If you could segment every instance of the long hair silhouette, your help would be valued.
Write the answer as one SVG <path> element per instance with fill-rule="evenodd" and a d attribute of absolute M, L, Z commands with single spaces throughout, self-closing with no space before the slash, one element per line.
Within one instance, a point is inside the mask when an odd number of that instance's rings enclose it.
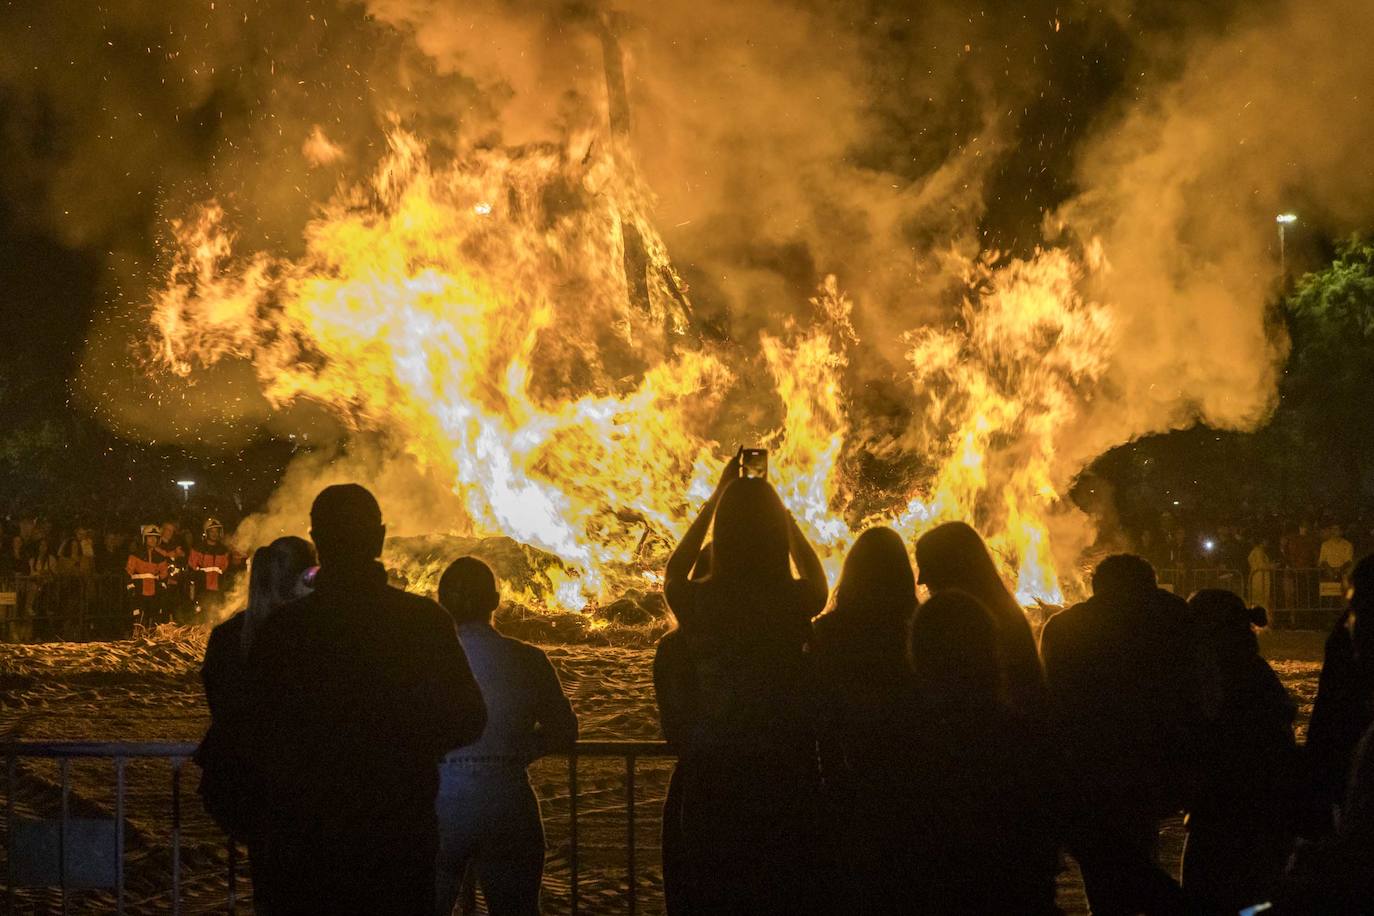
<path fill-rule="evenodd" d="M 250 648 L 257 630 L 271 614 L 298 596 L 302 576 L 316 561 L 314 549 L 310 543 L 299 537 L 285 536 L 257 549 L 251 558 L 248 601 L 242 633 L 242 644 L 245 651 Z"/>
<path fill-rule="evenodd" d="M 858 616 L 884 615 L 905 620 L 916 607 L 915 578 L 905 544 L 897 532 L 887 527 L 872 527 L 861 533 L 845 558 L 840 577 L 833 594 L 831 613 Z"/>

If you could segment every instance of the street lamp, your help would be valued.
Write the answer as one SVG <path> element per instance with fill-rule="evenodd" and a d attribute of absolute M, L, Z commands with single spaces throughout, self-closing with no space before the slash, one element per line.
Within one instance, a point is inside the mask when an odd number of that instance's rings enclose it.
<path fill-rule="evenodd" d="M 1278 227 L 1280 246 L 1281 276 L 1281 285 L 1285 287 L 1287 278 L 1286 263 L 1285 231 L 1287 226 L 1297 221 L 1297 215 L 1291 212 L 1283 212 L 1274 217 Z"/>
<path fill-rule="evenodd" d="M 191 480 L 177 480 L 176 485 L 183 490 L 183 498 L 184 504 L 188 504 L 190 491 L 195 485 L 195 481 Z"/>

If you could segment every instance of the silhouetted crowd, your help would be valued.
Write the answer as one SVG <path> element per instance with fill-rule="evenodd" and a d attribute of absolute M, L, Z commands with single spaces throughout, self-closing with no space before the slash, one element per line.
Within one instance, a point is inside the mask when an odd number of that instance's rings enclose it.
<path fill-rule="evenodd" d="M 1350 603 L 1330 635 L 1306 746 L 1294 742 L 1294 702 L 1258 649 L 1266 614 L 1228 590 L 1202 590 L 1186 601 L 1159 587 L 1149 562 L 1127 553 L 1105 558 L 1092 574 L 1092 597 L 1049 618 L 1038 642 L 977 532 L 961 522 L 936 526 L 915 542 L 917 579 L 904 541 L 889 528 L 868 529 L 856 539 L 832 593 L 818 557 L 767 480 L 743 474 L 735 458 L 668 561 L 664 589 L 678 626 L 660 641 L 653 670 L 663 734 L 678 755 L 663 813 L 664 892 L 670 914 L 1056 913 L 1055 886 L 1064 851 L 1078 861 L 1093 914 L 1232 914 L 1266 904 L 1268 913 L 1374 913 L 1374 557 L 1354 565 Z M 537 801 L 525 774 L 530 761 L 573 747 L 578 724 L 546 655 L 491 628 L 500 590 L 491 570 L 475 558 L 456 559 L 440 580 L 438 604 L 391 587 L 378 560 L 385 534 L 380 507 L 363 487 L 328 486 L 311 507 L 311 541 L 285 537 L 253 554 L 247 608 L 213 631 L 202 670 L 213 722 L 197 754 L 207 810 L 249 849 L 257 912 L 272 914 L 444 914 L 472 906 L 472 876 L 492 914 L 538 913 L 545 844 Z M 1180 881 L 1158 864 L 1160 822 L 1186 811 L 1188 836 Z"/>

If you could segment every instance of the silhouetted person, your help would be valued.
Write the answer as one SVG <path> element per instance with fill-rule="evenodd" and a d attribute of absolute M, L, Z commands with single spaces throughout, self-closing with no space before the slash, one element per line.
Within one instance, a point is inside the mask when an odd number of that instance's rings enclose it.
<path fill-rule="evenodd" d="M 1338 805 L 1334 832 L 1309 845 L 1298 847 L 1278 908 L 1278 913 L 1368 914 L 1374 911 L 1374 724 L 1368 725 L 1354 747 L 1345 791 Z M 1355 597 L 1347 614 L 1352 665 L 1366 673 L 1374 667 L 1374 607 L 1367 597 L 1360 597 L 1361 584 L 1368 588 L 1372 559 L 1367 557 L 1354 568 Z M 1374 702 L 1374 680 L 1359 680 L 1366 717 Z M 1351 700 L 1359 699 L 1352 691 Z"/>
<path fill-rule="evenodd" d="M 894 690 L 910 687 L 910 672 L 906 657 L 907 628 L 916 606 L 915 579 L 902 537 L 888 527 L 875 527 L 861 533 L 847 555 L 828 610 L 813 622 L 813 647 L 823 685 L 841 704 L 840 721 L 854 727 L 864 728 L 865 713 L 872 704 L 886 705 Z"/>
<path fill-rule="evenodd" d="M 659 698 L 661 708 L 674 710 L 670 738 L 680 750 L 678 769 L 683 870 L 691 898 L 683 903 L 692 913 L 810 913 L 830 910 L 823 892 L 831 878 L 821 844 L 827 833 L 821 817 L 820 773 L 816 745 L 817 708 L 814 679 L 804 648 L 812 619 L 823 607 L 828 593 L 823 567 L 770 485 L 760 478 L 740 478 L 738 457 L 729 463 L 718 487 L 669 560 L 665 578 L 665 596 L 679 622 L 691 673 L 672 682 L 690 695 Z M 710 574 L 700 579 L 691 577 L 708 527 L 714 531 Z M 794 561 L 803 578 L 791 575 Z"/>
<path fill-rule="evenodd" d="M 909 709 L 913 701 L 913 681 L 907 658 L 907 629 L 916 606 L 915 579 L 904 541 L 892 528 L 878 527 L 863 531 L 849 551 L 828 610 L 814 621 L 812 646 L 823 693 L 824 723 L 822 746 L 830 811 L 836 823 L 844 878 L 849 887 L 841 899 L 857 900 L 874 882 L 872 858 L 862 851 L 885 840 L 868 836 L 877 820 L 874 813 L 892 803 L 881 777 L 905 765 L 892 734 L 893 718 Z"/>
<path fill-rule="evenodd" d="M 246 660 L 256 631 L 266 619 L 290 602 L 309 593 L 306 573 L 315 563 L 315 551 L 307 541 L 296 537 L 282 537 L 254 552 L 250 568 L 248 606 L 213 629 L 209 638 L 201 673 L 212 722 L 194 758 L 203 771 L 199 789 L 206 810 L 226 833 L 246 844 L 258 892 L 258 912 L 268 913 L 270 892 L 260 893 L 267 883 L 260 879 L 262 818 L 260 788 L 256 786 L 245 763 L 245 736 L 255 713 Z"/>
<path fill-rule="evenodd" d="M 437 913 L 449 916 L 458 898 L 463 876 L 471 864 L 491 915 L 538 914 L 545 847 L 539 804 L 526 774 L 528 764 L 548 754 L 571 750 L 579 732 L 576 717 L 547 656 L 538 648 L 496 632 L 491 620 L 501 598 L 491 569 L 479 559 L 467 556 L 454 561 L 439 579 L 439 601 L 458 624 L 458 634 L 487 708 L 486 725 L 479 740 L 449 753 L 441 765 L 437 810 L 440 841 L 437 871 Z"/>
<path fill-rule="evenodd" d="M 911 622 L 909 649 L 914 685 L 905 705 L 892 707 L 887 731 L 890 753 L 874 757 L 864 781 L 874 797 L 864 806 L 869 828 L 845 837 L 855 845 L 851 857 L 867 861 L 867 866 L 850 887 L 852 912 L 944 914 L 985 913 L 1045 914 L 1058 912 L 1054 903 L 1063 800 L 1062 775 L 1043 730 L 1021 717 L 1005 700 L 996 623 L 977 599 L 957 589 L 945 589 L 918 608 Z"/>
<path fill-rule="evenodd" d="M 1056 731 L 1067 753 L 1085 805 L 1085 818 L 1076 826 L 1070 849 L 1082 868 L 1087 895 L 1094 914 L 1180 912 L 1183 898 L 1177 884 L 1155 864 L 1160 819 L 1182 808 L 1194 776 L 1192 755 L 1202 720 L 1200 662 L 1184 600 L 1156 587 L 1154 571 L 1143 558 L 1117 554 L 1102 561 L 1092 575 L 1093 597 L 1048 619 L 1042 635 L 1042 648 Z"/>
<path fill-rule="evenodd" d="M 1353 623 L 1362 616 L 1367 620 L 1374 615 L 1374 555 L 1362 559 L 1354 568 L 1352 575 L 1352 592 L 1349 606 L 1337 621 L 1325 644 L 1324 660 L 1305 745 L 1310 794 L 1309 815 L 1303 832 L 1306 837 L 1315 838 L 1334 830 L 1333 813 L 1343 800 L 1355 746 L 1374 720 L 1374 649 L 1359 655 L 1355 640 Z"/>
<path fill-rule="evenodd" d="M 662 734 L 673 751 L 680 756 L 689 742 L 692 725 L 698 716 L 693 704 L 699 699 L 689 642 L 676 627 L 666 633 L 656 646 L 653 668 L 654 684 Z M 669 916 L 681 916 L 690 912 L 690 869 L 686 861 L 685 842 L 682 833 L 682 781 L 680 768 L 674 768 L 666 791 L 662 815 L 661 842 L 665 905 Z M 694 579 L 705 579 L 710 573 L 712 546 L 708 541 L 702 546 L 690 575 Z"/>
<path fill-rule="evenodd" d="M 982 539 L 972 527 L 962 522 L 949 522 L 937 526 L 918 538 L 915 545 L 919 582 L 935 594 L 950 588 L 957 588 L 977 598 L 991 616 L 997 627 L 999 655 L 1002 660 L 1003 681 L 1009 700 L 1018 711 L 1034 721 L 1047 716 L 1047 696 L 1043 673 L 1033 634 L 1024 611 L 1004 583 Z"/>
<path fill-rule="evenodd" d="M 434 602 L 390 588 L 378 561 L 386 530 L 375 498 L 359 485 L 325 487 L 311 507 L 312 536 L 321 561 L 313 593 L 278 610 L 258 627 L 249 655 L 254 702 L 250 764 L 263 783 L 267 813 L 262 848 L 263 868 L 273 913 L 384 914 L 433 914 L 437 841 L 435 806 L 440 756 L 477 739 L 485 723 L 485 708 L 449 615 Z"/>
<path fill-rule="evenodd" d="M 1292 729 L 1296 708 L 1276 674 L 1260 653 L 1254 629 L 1268 623 L 1264 608 L 1248 606 L 1230 591 L 1211 589 L 1197 592 L 1188 602 L 1204 651 L 1204 671 L 1212 699 L 1208 724 L 1195 748 L 1202 777 L 1188 810 L 1188 837 L 1183 860 L 1183 886 L 1193 903 L 1206 913 L 1230 914 L 1270 899 L 1277 888 L 1293 844 L 1293 803 L 1299 784 L 1299 759 Z"/>

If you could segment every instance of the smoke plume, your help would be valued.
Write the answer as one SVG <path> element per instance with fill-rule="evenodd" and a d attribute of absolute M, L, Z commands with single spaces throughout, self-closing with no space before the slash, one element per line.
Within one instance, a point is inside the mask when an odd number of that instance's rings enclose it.
<path fill-rule="evenodd" d="M 695 323 L 708 344 L 756 351 L 760 332 L 782 338 L 818 322 L 812 295 L 832 274 L 853 308 L 843 367 L 849 428 L 841 461 L 890 501 L 922 473 L 935 479 L 970 440 L 983 447 L 983 478 L 961 498 L 1003 526 L 1032 500 L 1051 513 L 1060 562 L 1068 561 L 1091 534 L 1060 498 L 1091 459 L 1139 436 L 1197 423 L 1246 430 L 1266 420 L 1286 345 L 1266 310 L 1278 285 L 1273 215 L 1294 208 L 1315 231 L 1338 232 L 1374 219 L 1374 124 L 1367 87 L 1374 85 L 1374 20 L 1361 0 L 1200 5 L 1183 15 L 1172 4 L 910 4 L 878 0 L 858 6 L 803 0 L 673 0 L 652 4 L 539 0 L 315 0 L 306 4 L 220 0 L 207 7 L 132 1 L 89 14 L 82 4 L 32 4 L 5 12 L 7 34 L 22 36 L 0 60 L 6 192 L 34 225 L 71 245 L 109 252 L 109 303 L 98 312 L 78 387 L 122 430 L 151 438 L 227 444 L 299 421 L 267 397 L 247 358 L 198 368 L 184 381 L 148 380 L 129 343 L 147 338 L 147 306 L 164 284 L 170 226 L 210 198 L 234 221 L 237 245 L 288 261 L 306 248 L 304 227 L 332 199 L 379 167 L 394 128 L 424 139 L 427 156 L 545 145 L 567 157 L 607 146 L 653 197 L 652 220 L 690 293 Z M 1020 300 L 1048 289 L 1057 297 L 1027 312 Z M 318 436 L 343 436 L 342 427 L 312 415 Z"/>

